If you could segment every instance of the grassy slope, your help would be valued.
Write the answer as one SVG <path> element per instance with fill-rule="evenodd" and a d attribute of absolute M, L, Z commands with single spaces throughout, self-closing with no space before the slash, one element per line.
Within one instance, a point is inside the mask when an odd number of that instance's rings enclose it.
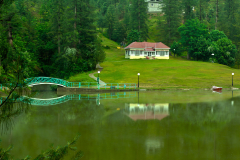
<path fill-rule="evenodd" d="M 92 71 L 88 71 L 90 72 L 80 73 L 78 74 L 70 77 L 67 81 L 72 82 L 96 82 L 96 81 L 88 76 L 90 75 L 89 74 L 94 72 Z"/>
<path fill-rule="evenodd" d="M 231 82 L 232 78 L 231 73 L 233 72 L 235 73 L 234 80 L 234 87 L 240 87 L 240 71 L 223 65 L 213 63 L 203 62 L 190 61 L 178 58 L 170 57 L 170 60 L 130 60 L 124 58 L 124 49 L 117 49 L 118 45 L 114 42 L 102 36 L 103 45 L 107 45 L 110 46 L 110 49 L 105 49 L 107 58 L 105 62 L 100 65 L 104 68 L 100 75 L 101 79 L 107 83 L 137 83 L 137 73 L 141 73 L 140 78 L 140 87 L 147 88 L 147 87 L 156 88 L 209 88 L 214 85 L 225 87 L 231 87 Z"/>

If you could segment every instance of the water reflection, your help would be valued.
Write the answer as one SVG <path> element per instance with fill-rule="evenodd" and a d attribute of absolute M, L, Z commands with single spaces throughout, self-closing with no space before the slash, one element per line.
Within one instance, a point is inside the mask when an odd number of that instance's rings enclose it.
<path fill-rule="evenodd" d="M 160 151 L 161 148 L 164 148 L 164 141 L 161 139 L 157 137 L 153 138 L 147 138 L 145 142 L 146 149 L 146 153 L 149 154 L 154 154 Z"/>
<path fill-rule="evenodd" d="M 82 149 L 84 153 L 83 159 L 112 159 L 116 160 L 129 159 L 147 160 L 164 159 L 172 160 L 179 159 L 216 159 L 220 160 L 231 159 L 238 159 L 240 155 L 237 150 L 240 148 L 239 140 L 240 129 L 240 107 L 239 109 L 240 97 L 233 97 L 233 92 L 228 91 L 228 99 L 219 101 L 186 103 L 174 103 L 167 99 L 158 99 L 167 93 L 165 92 L 139 92 L 141 93 L 132 92 L 109 94 L 98 94 L 90 95 L 86 94 L 76 95 L 68 95 L 68 101 L 56 104 L 49 107 L 35 107 L 27 114 L 19 118 L 12 133 L 11 138 L 15 148 L 13 152 L 16 158 L 29 154 L 33 157 L 36 152 L 36 154 L 44 150 L 46 146 L 41 144 L 49 144 L 53 143 L 57 145 L 61 144 L 78 132 L 81 134 L 81 139 L 76 148 Z M 171 97 L 178 97 L 181 93 L 181 98 L 186 98 L 189 92 L 174 92 Z M 218 94 L 214 94 L 209 90 L 210 95 L 206 98 L 210 99 L 214 96 L 222 96 L 226 93 Z M 10 136 L 4 136 L 3 142 L 7 147 L 9 143 Z M 155 93 L 157 98 L 152 98 Z M 202 94 L 198 94 L 200 99 Z M 28 137 L 26 140 L 22 137 Z M 234 91 L 235 96 L 238 94 Z M 33 143 L 38 145 L 32 145 Z"/>
<path fill-rule="evenodd" d="M 129 104 L 125 104 L 125 109 L 127 114 L 131 119 L 135 120 L 135 121 L 140 119 L 144 120 L 151 119 L 156 119 L 161 120 L 169 115 L 169 105 L 168 103 L 164 103 L 148 104 L 130 103 Z"/>
<path fill-rule="evenodd" d="M 113 93 L 95 94 L 78 94 L 68 95 L 64 95 L 57 97 L 45 99 L 39 98 L 29 98 L 30 102 L 31 100 L 31 105 L 46 106 L 55 105 L 59 104 L 64 103 L 71 100 L 96 100 L 96 104 L 99 105 L 100 105 L 100 100 L 103 99 L 112 99 L 127 98 L 131 98 L 136 97 L 136 92 L 122 92 L 124 93 L 119 92 L 117 93 Z"/>

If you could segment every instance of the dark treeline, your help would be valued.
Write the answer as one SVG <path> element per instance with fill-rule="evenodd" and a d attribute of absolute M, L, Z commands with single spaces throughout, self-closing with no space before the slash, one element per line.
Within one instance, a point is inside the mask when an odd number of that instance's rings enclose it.
<path fill-rule="evenodd" d="M 238 38 L 240 34 L 240 22 L 236 20 L 240 17 L 240 1 L 234 0 L 162 0 L 158 2 L 161 4 L 162 12 L 155 15 L 158 18 L 154 33 L 158 36 L 153 36 L 156 42 L 160 41 L 175 49 L 174 55 L 180 55 L 186 51 L 188 59 L 201 60 L 205 61 L 209 60 L 230 66 L 237 62 L 240 57 L 237 53 L 237 48 L 240 44 Z M 97 24 L 100 30 L 109 38 L 119 43 L 124 42 L 128 44 L 134 41 L 145 41 L 150 37 L 148 31 L 150 27 L 146 24 L 151 24 L 149 18 L 154 16 L 151 14 L 147 13 L 147 3 L 143 0 L 91 0 L 90 3 L 96 8 L 98 15 L 98 19 Z M 201 26 L 198 30 L 196 35 L 194 32 L 198 24 Z M 185 29 L 179 29 L 181 25 L 185 25 Z M 212 53 L 216 56 L 211 57 Z M 210 38 L 213 36 L 218 36 L 214 38 Z M 189 34 L 185 35 L 187 31 Z"/>
<path fill-rule="evenodd" d="M 95 7 L 96 11 L 98 14 L 98 19 L 97 24 L 99 28 L 104 34 L 106 36 L 110 39 L 111 39 L 119 43 L 125 42 L 126 43 L 130 43 L 134 41 L 146 41 L 148 38 L 148 28 L 147 23 L 148 19 L 147 8 L 147 3 L 143 0 L 91 0 L 90 3 Z"/>
<path fill-rule="evenodd" d="M 1 76 L 5 73 L 9 80 L 10 75 L 17 72 L 21 72 L 24 77 L 39 76 L 50 76 L 62 78 L 67 78 L 74 74 L 95 69 L 96 64 L 103 61 L 105 57 L 105 54 L 101 46 L 101 43 L 96 30 L 94 8 L 90 5 L 88 0 L 16 0 L 12 1 L 1 1 L 0 20 L 0 56 Z M 3 82 L 4 77 L 0 78 Z"/>

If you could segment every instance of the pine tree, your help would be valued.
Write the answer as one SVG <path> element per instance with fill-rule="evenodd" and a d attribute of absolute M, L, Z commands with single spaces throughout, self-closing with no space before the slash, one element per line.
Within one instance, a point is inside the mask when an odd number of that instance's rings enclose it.
<path fill-rule="evenodd" d="M 113 5 L 110 5 L 108 8 L 106 15 L 106 21 L 108 29 L 107 33 L 108 32 L 109 39 L 112 39 L 113 31 L 114 31 L 114 27 L 116 22 L 115 9 Z"/>
<path fill-rule="evenodd" d="M 166 37 L 165 38 L 165 42 L 164 43 L 168 44 L 166 45 L 171 45 L 173 41 L 175 41 L 179 38 L 179 34 L 177 30 L 178 28 L 181 24 L 181 9 L 179 6 L 180 1 L 176 2 L 176 0 L 163 0 L 161 3 L 162 7 L 162 11 L 164 14 L 164 22 L 159 21 L 159 24 L 157 25 L 161 25 L 158 27 L 160 27 L 164 30 L 162 36 Z"/>
<path fill-rule="evenodd" d="M 62 36 L 62 35 L 64 31 L 63 31 L 64 9 L 65 8 L 64 5 L 64 0 L 52 0 L 50 5 L 49 7 L 53 8 L 49 11 L 51 11 L 52 30 L 54 32 L 56 33 L 54 33 L 56 38 L 55 38 L 57 41 L 58 50 L 58 54 L 62 53 L 61 52 Z"/>
<path fill-rule="evenodd" d="M 147 40 L 148 36 L 148 27 L 147 23 L 148 19 L 147 8 L 147 3 L 143 0 L 132 0 L 132 4 L 130 8 L 131 14 L 131 19 L 130 23 L 132 31 L 133 30 L 138 30 L 136 31 L 140 32 L 140 37 L 139 41 Z"/>
<path fill-rule="evenodd" d="M 239 37 L 235 36 L 240 34 L 240 30 L 238 28 L 238 20 L 237 18 L 239 14 L 240 8 L 239 10 L 240 4 L 240 2 L 237 0 L 225 0 L 224 6 L 222 14 L 220 21 L 220 29 L 224 31 L 224 32 L 228 37 L 228 38 L 232 40 L 234 44 L 237 44 L 238 38 Z"/>
<path fill-rule="evenodd" d="M 195 17 L 194 8 L 197 4 L 197 0 L 182 0 L 182 5 L 184 12 L 184 21 L 186 22 L 187 20 L 194 19 Z"/>

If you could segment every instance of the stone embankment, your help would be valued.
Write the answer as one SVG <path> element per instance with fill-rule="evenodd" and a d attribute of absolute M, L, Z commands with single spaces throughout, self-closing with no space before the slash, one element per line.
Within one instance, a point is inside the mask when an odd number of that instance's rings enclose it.
<path fill-rule="evenodd" d="M 67 92 L 76 93 L 102 93 L 117 92 L 124 92 L 135 91 L 139 91 L 139 89 L 103 89 L 87 88 L 78 88 L 62 87 L 58 87 L 57 90 L 58 95 L 60 93 L 69 93 Z"/>

